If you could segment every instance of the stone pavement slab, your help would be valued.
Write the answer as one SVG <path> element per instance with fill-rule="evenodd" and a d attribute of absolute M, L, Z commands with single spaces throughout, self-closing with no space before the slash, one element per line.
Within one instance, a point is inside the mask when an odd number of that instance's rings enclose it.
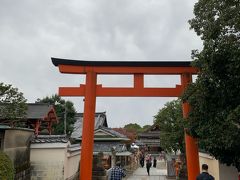
<path fill-rule="evenodd" d="M 134 176 L 136 177 L 130 177 L 126 179 L 128 180 L 166 180 L 166 177 L 164 176 Z"/>
<path fill-rule="evenodd" d="M 138 167 L 140 168 L 136 169 L 130 177 L 124 179 L 129 180 L 166 180 L 167 171 L 168 170 L 164 169 L 150 168 L 150 176 L 147 175 L 147 171 L 146 167 Z"/>

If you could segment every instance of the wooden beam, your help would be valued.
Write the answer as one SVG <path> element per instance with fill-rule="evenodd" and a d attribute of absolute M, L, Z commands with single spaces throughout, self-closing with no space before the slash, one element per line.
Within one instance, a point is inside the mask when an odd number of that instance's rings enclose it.
<path fill-rule="evenodd" d="M 142 74 L 134 74 L 134 88 L 144 88 L 144 75 Z"/>
<path fill-rule="evenodd" d="M 190 67 L 102 67 L 82 66 L 64 65 L 59 65 L 59 70 L 61 73 L 80 74 L 85 74 L 90 71 L 93 71 L 98 74 L 161 74 L 167 74 L 178 75 L 187 72 L 192 74 L 196 74 L 198 72 L 197 69 L 198 68 Z"/>
<path fill-rule="evenodd" d="M 102 87 L 101 85 L 97 85 L 96 92 L 96 96 L 99 97 L 177 97 L 181 95 L 182 93 L 182 88 L 179 84 L 174 88 L 130 88 L 118 87 L 120 88 L 114 87 Z M 85 96 L 85 85 L 81 85 L 80 87 L 60 87 L 59 90 L 59 95 L 62 96 Z"/>

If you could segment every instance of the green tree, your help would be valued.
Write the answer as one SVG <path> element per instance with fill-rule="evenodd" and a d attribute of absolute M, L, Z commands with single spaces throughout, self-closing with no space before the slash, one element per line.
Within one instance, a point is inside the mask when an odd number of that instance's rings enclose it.
<path fill-rule="evenodd" d="M 142 127 L 142 131 L 145 131 L 151 127 L 151 125 L 145 125 Z"/>
<path fill-rule="evenodd" d="M 173 101 L 166 103 L 164 107 L 160 109 L 156 116 L 154 116 L 154 123 L 158 124 L 160 129 L 160 146 L 164 149 L 169 152 L 173 152 L 172 151 L 176 152 L 179 150 L 183 153 L 185 152 L 184 137 L 184 125 L 185 121 L 183 118 L 181 105 L 181 101 L 179 100 L 173 100 Z"/>
<path fill-rule="evenodd" d="M 55 106 L 56 113 L 58 117 L 60 122 L 58 124 L 54 124 L 53 126 L 54 130 L 53 134 L 63 134 L 64 132 L 64 117 L 66 112 L 66 131 L 69 136 L 71 134 L 73 130 L 73 126 L 76 120 L 75 119 L 76 109 L 75 111 L 74 104 L 70 101 L 66 101 L 56 94 L 49 97 L 48 96 L 42 99 L 37 99 L 36 103 L 48 103 Z"/>
<path fill-rule="evenodd" d="M 14 178 L 14 169 L 13 164 L 9 157 L 2 151 L 0 151 L 0 179 L 3 180 L 13 180 Z"/>
<path fill-rule="evenodd" d="M 198 50 L 193 51 L 194 66 L 198 67 L 200 71 L 196 82 L 190 85 L 183 98 L 184 100 L 188 100 L 192 108 L 189 118 L 190 125 L 189 126 L 190 133 L 194 136 L 199 138 L 200 147 L 204 149 L 221 161 L 223 163 L 235 166 L 240 172 L 240 143 L 239 139 L 240 135 L 240 98 L 239 94 L 240 90 L 240 4 L 239 0 L 199 0 L 194 7 L 194 11 L 195 17 L 189 21 L 192 28 L 203 41 L 203 48 L 201 52 L 197 51 Z"/>
<path fill-rule="evenodd" d="M 26 108 L 27 108 L 26 104 L 26 100 L 23 95 L 23 93 L 19 92 L 17 88 L 11 87 L 13 86 L 9 84 L 5 84 L 1 82 L 0 83 L 0 119 L 12 121 L 15 120 L 23 119 L 26 114 Z"/>
<path fill-rule="evenodd" d="M 135 133 L 143 131 L 142 130 L 142 128 L 139 124 L 135 123 L 130 123 L 126 125 L 125 124 L 124 129 L 125 129 L 130 132 L 134 132 Z"/>

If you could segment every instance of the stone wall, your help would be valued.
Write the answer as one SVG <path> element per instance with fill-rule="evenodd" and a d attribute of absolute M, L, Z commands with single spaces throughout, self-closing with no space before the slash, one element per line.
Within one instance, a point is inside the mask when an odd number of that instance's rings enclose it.
<path fill-rule="evenodd" d="M 33 130 L 26 129 L 22 128 L 6 128 L 8 129 L 4 129 L 4 133 L 3 150 L 10 158 L 12 161 L 14 165 L 15 171 L 15 180 L 22 180 L 22 179 L 26 180 L 30 179 L 30 142 L 33 134 Z"/>
<path fill-rule="evenodd" d="M 13 179 L 18 180 L 30 180 L 31 178 L 31 171 L 30 166 L 29 168 L 19 172 L 15 174 L 15 178 Z"/>

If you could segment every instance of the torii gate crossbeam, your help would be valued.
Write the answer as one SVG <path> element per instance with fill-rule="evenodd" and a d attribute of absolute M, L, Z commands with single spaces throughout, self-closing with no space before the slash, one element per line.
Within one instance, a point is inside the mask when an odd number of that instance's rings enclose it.
<path fill-rule="evenodd" d="M 58 66 L 61 73 L 76 74 L 86 74 L 86 83 L 77 87 L 59 87 L 59 96 L 85 96 L 84 109 L 82 143 L 81 158 L 80 175 L 80 179 L 88 180 L 92 180 L 92 164 L 93 156 L 94 134 L 94 121 L 96 101 L 96 97 L 177 97 L 181 96 L 185 89 L 192 80 L 192 74 L 196 74 L 198 70 L 190 65 L 190 62 L 184 61 L 129 61 L 79 61 L 64 59 L 52 58 L 52 61 L 55 66 Z M 199 173 L 199 161 L 197 141 L 186 133 L 185 132 L 186 154 L 187 158 L 188 178 L 190 180 L 194 180 Z M 148 88 L 144 87 L 144 75 L 181 75 L 181 85 L 177 85 L 175 88 Z M 102 87 L 102 85 L 97 85 L 97 74 L 129 74 L 134 76 L 133 87 Z M 188 102 L 183 102 L 183 117 L 187 119 L 190 108 Z"/>

